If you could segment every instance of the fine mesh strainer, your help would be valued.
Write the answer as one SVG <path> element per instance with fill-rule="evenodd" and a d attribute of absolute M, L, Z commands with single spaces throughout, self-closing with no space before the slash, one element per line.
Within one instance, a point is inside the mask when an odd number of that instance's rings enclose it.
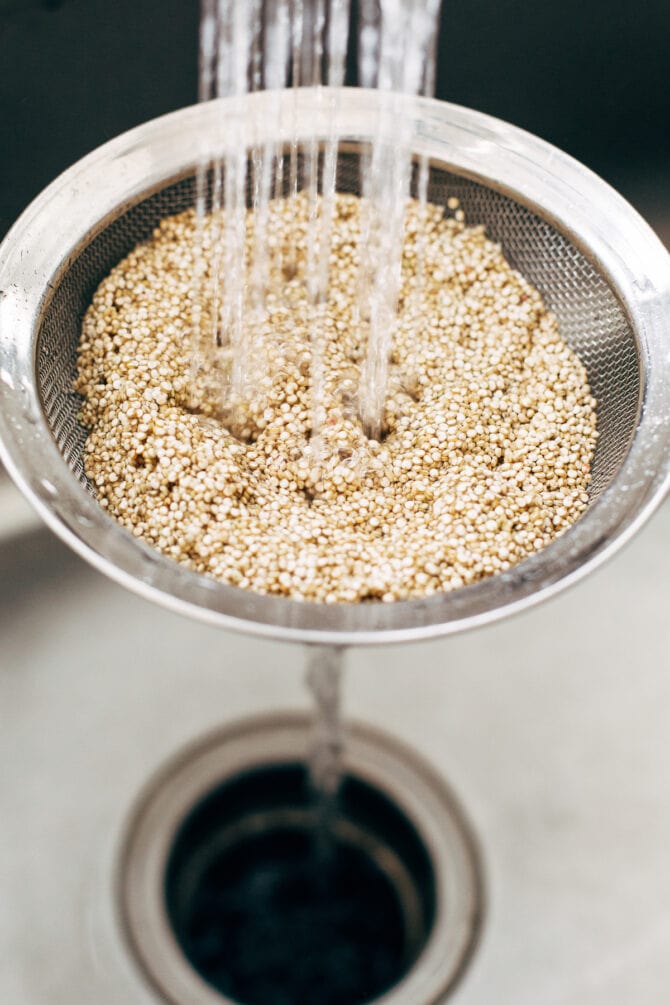
<path fill-rule="evenodd" d="M 327 605 L 252 594 L 191 572 L 137 540 L 104 513 L 86 482 L 81 459 L 85 433 L 78 420 L 79 400 L 71 389 L 82 316 L 99 281 L 163 217 L 193 205 L 196 152 L 210 158 L 226 149 L 226 122 L 242 112 L 252 124 L 254 144 L 270 139 L 289 144 L 296 122 L 299 137 L 330 135 L 325 109 L 333 107 L 310 88 L 298 92 L 262 93 L 198 105 L 145 124 L 106 144 L 64 173 L 26 210 L 0 249 L 0 433 L 6 467 L 50 526 L 91 563 L 123 584 L 174 609 L 220 625 L 302 641 L 343 644 L 399 640 L 443 634 L 490 621 L 552 594 L 601 562 L 637 530 L 664 496 L 670 477 L 670 259 L 657 238 L 626 202 L 584 167 L 537 138 L 479 113 L 427 99 L 403 98 L 414 155 L 430 158 L 430 200 L 443 205 L 451 194 L 459 197 L 469 223 L 483 223 L 491 237 L 501 243 L 508 260 L 536 286 L 558 318 L 563 336 L 584 361 L 598 408 L 599 435 L 588 510 L 560 539 L 508 571 L 461 590 L 423 600 Z M 344 89 L 338 93 L 335 130 L 340 142 L 339 189 L 358 190 L 360 153 L 376 134 L 381 99 L 377 92 Z"/>

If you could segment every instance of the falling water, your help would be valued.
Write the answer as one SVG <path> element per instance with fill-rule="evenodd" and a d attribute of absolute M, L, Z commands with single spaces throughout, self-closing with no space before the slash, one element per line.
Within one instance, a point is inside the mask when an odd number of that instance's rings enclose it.
<path fill-rule="evenodd" d="M 429 160 L 425 154 L 420 156 L 417 189 L 417 193 L 420 206 L 420 228 L 418 232 L 416 248 L 417 263 L 416 270 L 416 287 L 413 306 L 417 313 L 421 314 L 423 310 L 423 294 L 425 286 L 426 255 L 428 231 L 426 227 L 427 217 L 429 174 Z M 426 56 L 421 94 L 427 97 L 433 96 L 435 88 L 437 37 L 437 22 L 430 35 L 426 51 Z"/>
<path fill-rule="evenodd" d="M 371 154 L 361 181 L 367 208 L 361 239 L 361 275 L 358 310 L 361 321 L 369 321 L 368 343 L 361 371 L 359 398 L 359 415 L 369 437 L 379 438 L 382 428 L 389 359 L 397 310 L 398 293 L 400 288 L 405 208 L 410 189 L 412 160 L 410 142 L 412 122 L 398 108 L 398 94 L 416 94 L 434 81 L 434 56 L 440 0 L 381 0 L 379 21 L 375 20 L 372 5 L 363 4 L 365 47 L 361 47 L 361 62 L 365 80 L 373 79 L 374 54 L 377 54 L 377 84 L 384 98 Z M 427 165 L 423 171 L 424 184 L 420 192 L 424 205 L 427 194 Z"/>
<path fill-rule="evenodd" d="M 274 268 L 291 280 L 298 273 L 295 251 L 288 249 L 284 263 L 271 259 L 281 241 L 269 241 L 271 198 L 286 198 L 290 204 L 304 188 L 308 207 L 307 258 L 303 278 L 311 320 L 312 433 L 309 449 L 314 465 L 319 465 L 326 379 L 329 276 L 338 153 L 337 100 L 344 81 L 350 30 L 350 0 L 202 0 L 199 100 L 233 96 L 240 102 L 221 124 L 226 153 L 212 160 L 204 149 L 199 151 L 196 179 L 196 232 L 199 252 L 194 273 L 192 374 L 219 388 L 221 412 L 234 428 L 244 428 L 244 415 L 262 393 L 264 370 L 263 348 L 252 334 L 266 314 L 266 291 Z M 359 416 L 369 436 L 378 438 L 382 430 L 388 364 L 400 286 L 405 204 L 411 188 L 410 124 L 398 113 L 398 93 L 432 93 L 435 70 L 435 43 L 440 0 L 358 0 L 358 82 L 383 91 L 383 103 L 372 145 L 361 157 L 362 206 L 357 311 L 364 353 L 359 390 Z M 315 646 L 309 649 L 307 679 L 316 707 L 310 777 L 317 799 L 317 848 L 327 858 L 341 777 L 342 734 L 340 712 L 341 649 Z M 280 91 L 291 85 L 294 95 L 288 152 L 273 140 L 254 147 L 244 95 L 262 88 L 274 93 L 273 121 L 280 119 Z M 303 138 L 298 115 L 298 88 L 315 87 L 320 120 L 329 122 L 325 135 Z M 428 188 L 428 163 L 419 162 L 418 195 L 425 208 Z M 417 244 L 419 276 L 425 268 L 425 250 Z"/>
<path fill-rule="evenodd" d="M 301 73 L 301 52 L 303 36 L 303 25 L 304 19 L 303 0 L 293 0 L 291 14 L 291 54 L 290 75 L 293 91 L 289 172 L 289 199 L 295 200 L 299 189 L 299 153 L 298 130 L 299 125 L 298 116 L 298 89 L 303 83 Z M 293 277 L 297 267 L 295 254 L 296 250 L 294 244 L 289 251 L 289 259 L 286 265 L 286 273 L 288 277 Z"/>
<path fill-rule="evenodd" d="M 342 648 L 327 646 L 309 646 L 307 654 L 306 680 L 315 702 L 315 716 L 309 762 L 309 772 L 312 789 L 315 795 L 316 825 L 316 849 L 318 859 L 326 863 L 333 848 L 333 824 L 337 816 L 338 798 L 342 776 L 343 734 L 341 716 L 341 682 L 344 653 Z"/>
<path fill-rule="evenodd" d="M 264 313 L 265 297 L 270 275 L 270 243 L 267 239 L 269 201 L 282 195 L 283 152 L 278 141 L 269 140 L 262 147 L 258 185 L 254 187 L 254 219 L 255 223 L 254 262 L 252 285 L 254 305 L 257 313 Z M 262 85 L 274 95 L 270 114 L 274 122 L 280 117 L 280 91 L 286 84 L 291 40 L 290 31 L 290 12 L 288 0 L 273 0 L 267 4 L 265 24 L 265 42 Z"/>
<path fill-rule="evenodd" d="M 243 96 L 263 88 L 275 95 L 274 108 L 279 116 L 281 90 L 289 83 L 293 8 L 299 5 L 293 0 L 202 0 L 200 39 L 200 100 L 236 96 L 240 103 L 227 113 L 220 132 L 227 148 L 221 157 L 211 159 L 203 149 L 199 154 L 196 178 L 196 238 L 198 250 L 194 277 L 192 374 L 199 375 L 209 366 L 220 382 L 220 411 L 239 426 L 247 408 L 262 389 L 265 363 L 260 342 L 251 340 L 249 321 L 261 321 L 265 312 L 265 297 L 270 275 L 269 207 L 271 198 L 282 196 L 283 153 L 277 140 L 254 146 Z M 254 213 L 249 224 L 248 211 L 249 192 Z M 207 383 L 211 392 L 213 384 L 211 372 Z M 206 318 L 203 304 L 211 305 Z"/>
<path fill-rule="evenodd" d="M 208 199 L 208 177 L 209 161 L 205 151 L 199 148 L 196 172 L 196 247 L 198 251 L 196 259 L 191 293 L 193 310 L 190 380 L 192 384 L 198 375 L 198 371 L 204 360 L 207 346 L 203 342 L 202 296 L 207 264 L 205 246 L 205 218 L 210 207 Z M 216 0 L 203 0 L 201 13 L 199 41 L 199 88 L 198 97 L 200 102 L 209 101 L 216 95 L 216 66 L 218 46 L 218 22 L 216 8 Z"/>
<path fill-rule="evenodd" d="M 323 314 L 326 306 L 320 298 L 319 281 L 319 201 L 318 197 L 319 181 L 319 140 L 315 133 L 306 142 L 305 169 L 308 204 L 306 281 L 311 339 L 311 414 L 312 436 L 308 448 L 314 464 L 318 465 L 321 453 L 321 431 L 323 422 L 324 378 Z M 321 89 L 326 15 L 325 0 L 313 0 L 303 6 L 303 19 L 302 80 L 318 88 L 317 97 L 320 112 L 323 101 L 323 94 Z"/>
<path fill-rule="evenodd" d="M 309 78 L 318 89 L 319 112 L 327 107 L 329 126 L 323 157 L 320 201 L 318 195 L 319 149 L 316 135 L 307 143 L 307 182 L 309 199 L 307 265 L 306 283 L 311 316 L 311 383 L 312 393 L 310 450 L 315 463 L 319 463 L 322 449 L 320 435 L 325 418 L 324 409 L 326 370 L 326 340 L 328 301 L 328 285 L 332 227 L 335 201 L 338 142 L 336 130 L 337 95 L 334 91 L 324 95 L 319 85 L 324 80 L 323 59 L 326 52 L 325 82 L 331 88 L 341 88 L 344 82 L 347 45 L 349 33 L 349 0 L 337 0 L 329 5 L 327 23 L 325 0 L 317 0 L 311 10 L 312 16 L 311 73 Z"/>
<path fill-rule="evenodd" d="M 233 151 L 226 156 L 224 175 L 224 202 L 225 210 L 223 274 L 215 280 L 225 292 L 221 302 L 220 337 L 223 344 L 230 344 L 232 357 L 231 395 L 234 412 L 243 406 L 246 381 L 249 364 L 248 328 L 245 324 L 246 251 L 247 207 L 246 194 L 247 172 L 247 150 L 244 112 L 240 106 L 230 118 L 228 129 Z M 224 55 L 219 62 L 221 81 L 220 92 L 242 97 L 249 89 L 249 55 L 252 38 L 251 12 L 257 6 L 257 2 L 243 4 L 233 0 L 221 0 L 220 8 L 226 43 Z"/>
<path fill-rule="evenodd" d="M 264 88 L 276 94 L 276 116 L 280 113 L 279 91 L 292 84 L 296 96 L 288 155 L 288 201 L 305 187 L 308 206 L 307 257 L 304 279 L 311 318 L 312 455 L 317 463 L 327 369 L 326 323 L 328 315 L 329 272 L 338 149 L 336 129 L 337 91 L 344 83 L 350 29 L 350 0 L 202 0 L 199 100 L 233 95 L 240 99 L 239 109 L 225 118 L 226 154 L 212 161 L 200 151 L 196 181 L 197 238 L 200 251 L 194 272 L 193 313 L 193 376 L 209 370 L 209 386 L 220 380 L 221 411 L 235 424 L 262 391 L 265 364 L 261 342 L 252 340 L 253 321 L 263 320 L 271 268 L 281 264 L 288 279 L 296 274 L 296 257 L 289 249 L 285 263 L 272 262 L 272 249 L 280 242 L 268 240 L 270 199 L 284 196 L 284 152 L 275 141 L 254 148 L 243 95 Z M 411 177 L 410 124 L 398 112 L 397 93 L 431 93 L 434 85 L 435 43 L 440 0 L 358 0 L 358 48 L 359 83 L 385 92 L 372 149 L 361 158 L 363 205 L 360 250 L 358 318 L 365 343 L 359 390 L 358 414 L 369 436 L 378 438 L 382 430 L 389 354 L 396 318 L 401 271 L 404 213 Z M 303 86 L 315 87 L 320 108 L 331 125 L 324 137 L 299 138 L 297 92 Z M 425 207 L 429 167 L 424 159 L 419 165 L 418 195 Z M 420 294 L 425 255 L 419 238 L 417 249 Z M 254 212 L 251 225 L 247 212 L 250 192 Z"/>

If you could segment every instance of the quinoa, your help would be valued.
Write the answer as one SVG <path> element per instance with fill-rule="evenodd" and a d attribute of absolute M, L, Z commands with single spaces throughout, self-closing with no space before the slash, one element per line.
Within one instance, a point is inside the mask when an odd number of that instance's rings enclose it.
<path fill-rule="evenodd" d="M 251 316 L 244 338 L 258 369 L 250 373 L 246 401 L 231 405 L 225 393 L 232 363 L 230 347 L 215 349 L 209 271 L 194 294 L 194 276 L 198 276 L 198 230 L 193 210 L 161 221 L 150 240 L 134 249 L 101 283 L 83 320 L 75 388 L 84 398 L 80 417 L 88 430 L 84 468 L 102 506 L 135 536 L 198 572 L 255 592 L 324 602 L 392 601 L 450 591 L 503 571 L 543 547 L 569 527 L 586 508 L 597 417 L 583 364 L 561 339 L 557 322 L 536 290 L 511 267 L 481 227 L 467 227 L 455 200 L 444 208 L 408 202 L 398 314 L 394 331 L 382 438 L 369 440 L 356 413 L 356 398 L 368 327 L 357 314 L 361 199 L 338 194 L 334 208 L 328 301 L 316 318 L 305 293 L 308 209 L 304 196 L 270 203 L 269 278 L 264 314 Z M 320 435 L 313 437 L 309 366 L 316 328 L 323 350 L 324 394 Z M 208 219 L 204 239 L 213 245 L 217 221 Z"/>

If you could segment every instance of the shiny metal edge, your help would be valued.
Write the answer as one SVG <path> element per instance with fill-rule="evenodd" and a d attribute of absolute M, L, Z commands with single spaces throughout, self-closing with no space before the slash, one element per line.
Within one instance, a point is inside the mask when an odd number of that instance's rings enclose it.
<path fill-rule="evenodd" d="M 644 346 L 642 407 L 637 433 L 623 465 L 610 487 L 569 531 L 538 554 L 502 574 L 469 587 L 425 600 L 327 605 L 252 594 L 193 573 L 142 544 L 104 514 L 93 498 L 77 483 L 52 438 L 41 407 L 33 374 L 37 333 L 52 283 L 108 221 L 155 189 L 188 172 L 198 154 L 211 157 L 225 149 L 227 117 L 246 111 L 254 123 L 256 143 L 268 136 L 288 140 L 294 119 L 292 93 L 261 92 L 244 100 L 226 99 L 186 108 L 140 126 L 102 146 L 57 178 L 25 211 L 0 248 L 0 453 L 10 474 L 47 524 L 86 560 L 122 585 L 179 613 L 230 628 L 283 639 L 340 644 L 372 644 L 444 635 L 494 621 L 548 598 L 600 565 L 634 535 L 663 499 L 670 485 L 670 255 L 636 211 L 591 171 L 547 143 L 511 125 L 461 107 L 425 99 L 403 98 L 402 107 L 413 123 L 412 149 L 455 173 L 477 179 L 531 208 L 580 246 L 608 277 Z M 337 135 L 354 143 L 369 141 L 383 98 L 378 92 L 343 89 L 335 101 Z M 298 117 L 320 136 L 328 135 L 327 106 L 318 93 L 308 88 L 298 94 Z"/>

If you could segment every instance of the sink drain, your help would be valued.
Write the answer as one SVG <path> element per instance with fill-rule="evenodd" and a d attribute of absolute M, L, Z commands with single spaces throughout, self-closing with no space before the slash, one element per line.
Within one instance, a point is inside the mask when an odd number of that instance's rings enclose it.
<path fill-rule="evenodd" d="M 327 855 L 315 842 L 315 825 L 303 766 L 263 767 L 223 785 L 193 811 L 176 840 L 166 871 L 166 904 L 172 928 L 187 959 L 211 985 L 236 1002 L 286 1004 L 315 1001 L 315 988 L 320 990 L 319 1000 L 330 1005 L 351 1005 L 378 997 L 401 980 L 422 950 L 434 918 L 434 881 L 429 859 L 416 835 L 385 797 L 359 780 L 348 776 L 343 785 L 340 820 L 335 824 Z M 367 817 L 385 821 L 383 841 L 361 821 Z"/>
<path fill-rule="evenodd" d="M 475 944 L 481 912 L 481 887 L 475 847 L 458 806 L 442 782 L 412 752 L 367 727 L 350 728 L 344 761 L 345 775 L 328 853 L 315 838 L 315 816 L 304 763 L 311 739 L 309 718 L 295 715 L 251 720 L 212 737 L 173 760 L 150 786 L 133 816 L 123 851 L 120 876 L 120 913 L 130 948 L 153 986 L 171 1005 L 294 1005 L 316 1001 L 323 1005 L 425 1005 L 442 1000 L 459 978 Z"/>

